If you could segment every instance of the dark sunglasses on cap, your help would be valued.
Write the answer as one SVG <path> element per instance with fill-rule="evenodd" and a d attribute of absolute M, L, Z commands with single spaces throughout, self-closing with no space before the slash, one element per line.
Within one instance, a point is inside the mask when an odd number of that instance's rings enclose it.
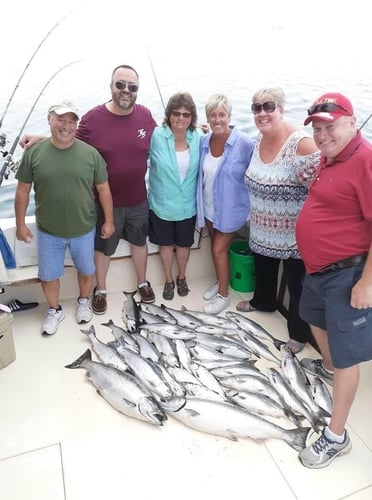
<path fill-rule="evenodd" d="M 130 92 L 134 93 L 138 91 L 138 85 L 125 82 L 118 81 L 113 85 L 119 90 L 124 90 L 127 88 L 129 92 Z"/>
<path fill-rule="evenodd" d="M 180 117 L 182 116 L 184 118 L 190 118 L 191 116 L 191 112 L 184 112 L 176 111 L 172 111 L 172 115 L 176 117 Z"/>
<path fill-rule="evenodd" d="M 277 104 L 273 101 L 267 101 L 262 104 L 257 103 L 253 103 L 251 106 L 251 111 L 255 114 L 259 114 L 262 110 L 266 112 L 267 113 L 273 113 L 277 107 Z"/>
<path fill-rule="evenodd" d="M 308 115 L 311 115 L 316 113 L 325 112 L 334 112 L 341 109 L 349 115 L 350 115 L 350 112 L 340 105 L 333 102 L 324 102 L 326 103 L 316 104 L 312 105 L 307 111 Z"/>

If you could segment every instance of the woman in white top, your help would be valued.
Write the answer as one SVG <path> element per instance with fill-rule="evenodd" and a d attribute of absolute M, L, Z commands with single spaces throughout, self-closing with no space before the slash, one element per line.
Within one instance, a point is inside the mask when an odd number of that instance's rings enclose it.
<path fill-rule="evenodd" d="M 217 314 L 224 310 L 229 305 L 230 301 L 228 293 L 230 270 L 228 255 L 228 249 L 235 231 L 239 230 L 247 220 L 249 213 L 249 200 L 244 177 L 250 161 L 253 149 L 253 142 L 248 135 L 240 131 L 234 126 L 230 125 L 232 107 L 228 98 L 222 94 L 216 94 L 211 97 L 205 107 L 207 120 L 212 132 L 202 137 L 200 164 L 197 194 L 197 220 L 199 228 L 206 225 L 211 238 L 211 251 L 217 279 L 204 293 L 203 298 L 210 301 L 204 308 L 205 313 Z"/>

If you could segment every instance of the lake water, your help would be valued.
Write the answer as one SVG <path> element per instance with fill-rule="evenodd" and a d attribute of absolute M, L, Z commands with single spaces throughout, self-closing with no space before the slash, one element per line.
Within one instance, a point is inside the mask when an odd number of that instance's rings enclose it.
<path fill-rule="evenodd" d="M 171 94 L 185 89 L 192 94 L 197 105 L 200 123 L 204 121 L 204 104 L 212 93 L 221 92 L 229 96 L 233 105 L 232 123 L 253 136 L 257 133 L 249 110 L 252 94 L 259 88 L 266 86 L 281 86 L 287 95 L 286 116 L 294 125 L 302 126 L 307 107 L 322 93 L 332 91 L 343 92 L 353 103 L 360 126 L 372 111 L 372 67 L 370 63 L 369 16 L 366 2 L 354 0 L 352 11 L 341 2 L 314 0 L 301 6 L 293 0 L 268 0 L 264 3 L 244 3 L 239 0 L 224 1 L 220 0 L 193 0 L 183 3 L 172 0 L 125 2 L 114 0 L 85 4 L 79 0 L 67 0 L 63 2 L 35 0 L 31 2 L 22 0 L 6 7 L 1 28 L 2 41 L 0 91 L 0 117 L 23 70 L 27 69 L 2 124 L 1 133 L 6 133 L 8 141 L 3 151 L 10 149 L 34 104 L 34 109 L 25 127 L 24 132 L 48 134 L 46 115 L 48 107 L 58 99 L 69 98 L 76 102 L 82 112 L 109 99 L 109 86 L 112 68 L 119 64 L 132 64 L 140 74 L 139 102 L 149 107 L 159 123 L 163 118 L 161 97 L 165 103 Z M 0 188 L 0 218 L 13 217 L 15 180 L 12 172 L 8 180 L 4 180 Z M 28 60 L 55 23 L 59 23 L 40 48 L 29 65 Z M 372 118 L 363 129 L 365 136 L 372 141 Z M 66 65 L 75 62 L 55 75 L 39 98 L 39 94 L 53 74 Z M 19 160 L 23 151 L 17 146 L 15 157 Z M 154 76 L 154 72 L 160 89 L 160 95 Z"/>

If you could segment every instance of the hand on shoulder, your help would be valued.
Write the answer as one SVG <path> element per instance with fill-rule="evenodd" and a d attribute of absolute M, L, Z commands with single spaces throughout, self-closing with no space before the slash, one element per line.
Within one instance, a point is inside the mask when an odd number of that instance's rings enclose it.
<path fill-rule="evenodd" d="M 26 134 L 21 137 L 21 138 L 19 142 L 20 146 L 24 149 L 26 150 L 41 140 L 45 137 L 40 135 L 34 135 Z"/>

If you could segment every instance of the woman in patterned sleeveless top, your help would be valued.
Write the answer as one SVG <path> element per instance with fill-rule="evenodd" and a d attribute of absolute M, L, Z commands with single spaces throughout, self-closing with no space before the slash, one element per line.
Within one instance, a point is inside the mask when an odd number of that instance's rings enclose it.
<path fill-rule="evenodd" d="M 319 153 L 313 139 L 309 137 L 301 130 L 285 121 L 284 114 L 285 95 L 281 88 L 265 88 L 258 91 L 253 95 L 251 109 L 259 132 L 250 164 L 246 176 L 251 207 L 249 244 L 254 256 L 256 279 L 256 286 L 253 298 L 249 301 L 242 301 L 237 306 L 238 311 L 249 312 L 256 310 L 270 312 L 275 310 L 277 306 L 278 272 L 281 261 L 289 295 L 289 303 L 287 325 L 290 339 L 285 346 L 294 352 L 299 352 L 311 338 L 310 328 L 299 316 L 299 301 L 305 269 L 298 250 L 295 238 L 295 222 L 300 209 L 307 195 L 307 188 L 319 159 Z"/>

